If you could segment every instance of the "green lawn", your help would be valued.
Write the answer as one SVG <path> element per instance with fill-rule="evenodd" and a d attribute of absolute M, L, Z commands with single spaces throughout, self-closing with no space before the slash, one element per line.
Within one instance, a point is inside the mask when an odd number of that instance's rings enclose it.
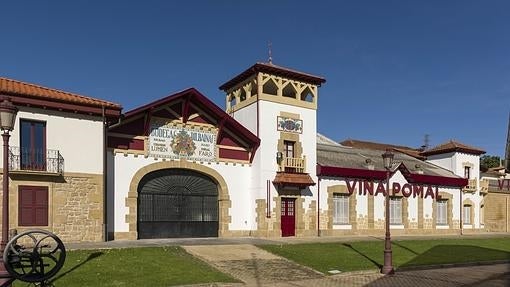
<path fill-rule="evenodd" d="M 68 251 L 64 267 L 53 279 L 52 283 L 55 287 L 62 286 L 70 287 L 75 286 L 165 286 L 217 282 L 239 282 L 229 276 L 219 272 L 185 252 L 181 247 L 158 247 L 100 250 Z M 28 284 L 17 281 L 13 286 L 28 286 Z"/>
<path fill-rule="evenodd" d="M 456 263 L 480 262 L 498 260 L 510 260 L 510 237 L 502 237 L 498 238 L 474 239 L 415 240 L 394 240 L 392 246 L 394 267 L 404 267 Z M 327 274 L 328 270 L 353 271 L 358 270 L 379 269 L 383 262 L 384 241 L 363 241 L 343 243 L 321 243 L 299 244 L 267 245 L 260 245 L 259 247 L 271 252 L 312 268 Z"/>

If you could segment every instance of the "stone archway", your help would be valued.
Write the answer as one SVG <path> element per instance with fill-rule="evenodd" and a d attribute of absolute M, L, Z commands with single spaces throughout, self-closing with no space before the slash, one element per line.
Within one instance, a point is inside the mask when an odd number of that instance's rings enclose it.
<path fill-rule="evenodd" d="M 226 235 L 231 218 L 229 214 L 229 209 L 231 206 L 231 202 L 226 182 L 218 172 L 206 166 L 184 160 L 177 161 L 162 161 L 145 166 L 137 171 L 133 177 L 130 184 L 128 195 L 126 199 L 126 205 L 129 209 L 129 212 L 126 216 L 126 222 L 129 226 L 129 231 L 126 239 L 134 240 L 138 239 L 137 229 L 138 209 L 138 186 L 143 177 L 147 174 L 158 170 L 175 168 L 192 170 L 206 175 L 216 182 L 218 189 L 218 217 L 219 225 L 218 236 L 221 237 Z"/>

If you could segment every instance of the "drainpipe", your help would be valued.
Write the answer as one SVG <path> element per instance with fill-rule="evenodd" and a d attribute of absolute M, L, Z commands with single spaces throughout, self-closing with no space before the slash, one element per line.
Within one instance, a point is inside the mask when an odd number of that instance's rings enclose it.
<path fill-rule="evenodd" d="M 320 184 L 321 178 L 322 177 L 318 176 L 317 191 L 317 236 L 320 237 Z"/>
<path fill-rule="evenodd" d="M 463 192 L 461 187 L 459 190 L 460 190 L 460 235 L 463 235 L 463 204 L 462 196 Z"/>
<path fill-rule="evenodd" d="M 108 214 L 107 212 L 108 204 L 107 200 L 108 196 L 107 191 L 107 138 L 107 122 L 105 114 L 105 108 L 106 107 L 102 106 L 102 110 L 103 132 L 103 144 L 102 142 L 103 148 L 103 238 L 105 242 L 108 241 L 108 231 L 107 218 Z"/>
<path fill-rule="evenodd" d="M 266 218 L 271 218 L 271 208 L 270 197 L 271 199 L 270 192 L 270 180 L 267 180 L 266 183 L 266 193 L 267 191 L 266 198 Z"/>

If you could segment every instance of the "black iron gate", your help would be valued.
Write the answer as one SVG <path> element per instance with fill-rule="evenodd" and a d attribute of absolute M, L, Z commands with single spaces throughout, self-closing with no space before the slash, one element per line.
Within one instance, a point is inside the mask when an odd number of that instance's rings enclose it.
<path fill-rule="evenodd" d="M 197 172 L 183 169 L 166 169 L 156 171 L 148 174 L 143 177 L 138 187 L 138 235 L 140 239 L 149 238 L 194 237 L 218 237 L 218 194 L 217 185 L 208 177 Z"/>

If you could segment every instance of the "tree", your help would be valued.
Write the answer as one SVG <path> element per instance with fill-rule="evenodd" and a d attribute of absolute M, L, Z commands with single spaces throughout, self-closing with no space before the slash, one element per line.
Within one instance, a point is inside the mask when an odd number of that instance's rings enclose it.
<path fill-rule="evenodd" d="M 500 165 L 500 157 L 498 156 L 485 155 L 480 158 L 480 170 L 482 171 L 486 171 L 490 168 L 499 167 Z"/>

